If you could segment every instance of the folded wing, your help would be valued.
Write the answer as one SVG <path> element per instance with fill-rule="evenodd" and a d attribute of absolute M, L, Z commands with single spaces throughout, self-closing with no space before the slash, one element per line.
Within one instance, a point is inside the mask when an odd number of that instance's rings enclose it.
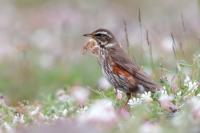
<path fill-rule="evenodd" d="M 122 69 L 125 71 L 126 71 L 132 75 L 135 79 L 137 84 L 140 85 L 142 85 L 145 89 L 147 91 L 155 92 L 156 90 L 160 90 L 161 88 L 161 86 L 160 86 L 153 81 L 149 76 L 148 74 L 147 74 L 142 70 L 132 61 L 131 60 L 128 56 L 124 51 L 122 48 L 118 47 L 114 47 L 109 50 L 112 51 L 110 55 L 112 60 Z"/>

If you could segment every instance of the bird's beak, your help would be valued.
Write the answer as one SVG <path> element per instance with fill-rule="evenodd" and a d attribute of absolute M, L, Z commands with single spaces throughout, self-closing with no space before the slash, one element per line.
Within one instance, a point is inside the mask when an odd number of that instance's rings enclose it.
<path fill-rule="evenodd" d="M 88 37 L 92 37 L 94 35 L 90 34 L 85 34 L 82 36 Z"/>

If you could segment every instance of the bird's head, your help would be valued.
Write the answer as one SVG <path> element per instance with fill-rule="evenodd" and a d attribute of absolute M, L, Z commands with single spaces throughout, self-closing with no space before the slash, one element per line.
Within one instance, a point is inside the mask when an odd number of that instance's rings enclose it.
<path fill-rule="evenodd" d="M 93 32 L 88 34 L 84 34 L 83 36 L 90 37 L 96 40 L 98 45 L 102 48 L 106 48 L 113 47 L 116 43 L 117 42 L 114 36 L 109 30 L 105 29 L 98 29 L 94 31 Z"/>

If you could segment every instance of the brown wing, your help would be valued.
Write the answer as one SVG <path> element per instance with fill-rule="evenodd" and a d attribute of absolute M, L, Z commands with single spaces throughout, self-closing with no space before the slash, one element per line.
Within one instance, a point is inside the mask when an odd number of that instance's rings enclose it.
<path fill-rule="evenodd" d="M 146 91 L 150 91 L 154 92 L 159 89 L 161 89 L 161 87 L 154 82 L 146 73 L 137 66 L 137 64 L 136 64 L 132 61 L 131 60 L 121 47 L 117 46 L 116 47 L 110 48 L 109 51 L 111 57 L 114 62 L 120 67 L 129 73 L 135 78 L 138 85 L 143 85 L 146 90 Z"/>

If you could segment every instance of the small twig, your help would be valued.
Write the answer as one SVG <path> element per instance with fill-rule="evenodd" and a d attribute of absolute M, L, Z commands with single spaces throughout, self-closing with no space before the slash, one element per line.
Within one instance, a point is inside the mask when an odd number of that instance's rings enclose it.
<path fill-rule="evenodd" d="M 127 24 L 125 20 L 123 20 L 124 29 L 126 41 L 127 46 L 127 50 L 130 57 L 130 46 L 129 37 L 127 29 Z M 136 61 L 134 55 L 132 55 L 133 60 Z"/>
<path fill-rule="evenodd" d="M 142 44 L 142 20 L 141 13 L 141 9 L 139 8 L 138 14 L 138 18 L 140 31 L 141 42 Z"/>
<path fill-rule="evenodd" d="M 174 78 L 171 79 L 174 80 L 175 76 L 178 74 L 179 77 L 180 65 L 178 64 L 178 60 L 176 50 L 176 44 L 175 39 L 173 35 L 173 33 L 171 33 L 171 37 L 173 42 L 172 45 L 173 43 L 173 52 L 175 57 L 176 63 L 176 73 L 174 74 Z M 181 82 L 181 78 L 179 78 L 179 84 L 181 84 L 182 80 Z"/>
<path fill-rule="evenodd" d="M 126 41 L 128 53 L 130 56 L 130 45 L 128 37 L 127 26 L 127 24 L 125 20 L 123 20 L 124 29 Z"/>
<path fill-rule="evenodd" d="M 139 35 L 140 33 L 140 42 L 142 47 L 141 50 L 142 50 L 141 53 L 144 53 L 143 42 L 142 28 L 142 19 L 141 10 L 139 7 L 138 12 L 138 19 L 140 31 Z M 141 54 L 141 58 L 143 58 L 143 54 Z"/>
<path fill-rule="evenodd" d="M 186 30 L 184 19 L 183 13 L 181 13 L 181 22 L 183 29 L 184 33 Z"/>
<path fill-rule="evenodd" d="M 173 52 L 177 63 L 177 59 L 176 48 L 176 44 L 173 33 L 169 34 L 171 35 L 172 40 L 172 44 Z"/>
<path fill-rule="evenodd" d="M 153 65 L 154 67 L 153 58 L 152 47 L 149 37 L 149 33 L 147 29 L 146 32 L 146 39 L 149 49 L 150 57 L 152 69 L 154 68 Z"/>
<path fill-rule="evenodd" d="M 182 52 L 184 59 L 185 57 L 185 53 L 183 49 L 183 45 L 181 41 L 179 44 L 181 52 Z"/>
<path fill-rule="evenodd" d="M 140 7 L 138 13 L 138 18 L 140 27 L 142 27 L 142 21 L 141 16 L 141 12 Z"/>
<path fill-rule="evenodd" d="M 163 83 L 165 82 L 163 76 L 164 78 L 164 69 L 163 64 L 161 59 L 160 61 L 160 65 L 159 63 L 160 69 L 160 82 Z"/>
<path fill-rule="evenodd" d="M 183 13 L 181 11 L 181 17 L 180 15 L 181 19 L 181 23 L 183 30 L 183 37 L 185 35 L 186 29 L 184 19 Z M 185 54 L 183 49 L 183 45 L 181 41 L 179 44 L 181 52 L 182 52 L 184 58 L 185 58 Z"/>
<path fill-rule="evenodd" d="M 149 47 L 150 47 L 151 44 L 150 43 L 148 30 L 146 30 L 146 40 Z"/>

